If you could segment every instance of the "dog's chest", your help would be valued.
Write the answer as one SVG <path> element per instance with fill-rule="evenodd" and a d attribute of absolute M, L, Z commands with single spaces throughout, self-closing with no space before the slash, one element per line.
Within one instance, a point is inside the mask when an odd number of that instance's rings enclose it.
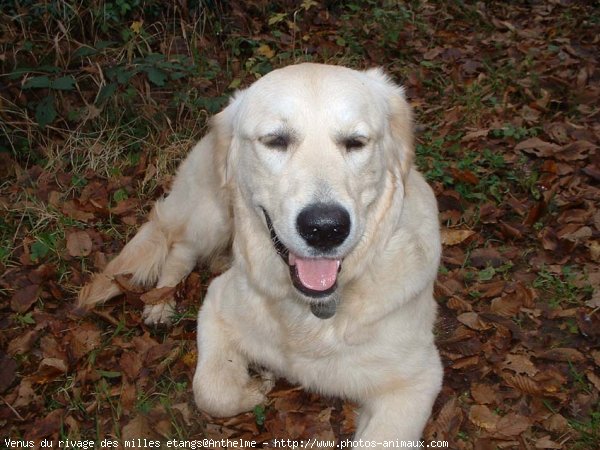
<path fill-rule="evenodd" d="M 293 320 L 266 325 L 258 328 L 248 322 L 242 346 L 250 359 L 276 372 L 290 381 L 300 383 L 306 387 L 328 392 L 335 395 L 340 394 L 339 389 L 346 390 L 342 385 L 345 378 L 343 373 L 363 360 L 363 347 L 349 346 L 344 340 L 341 332 L 332 319 L 322 320 L 309 314 L 304 317 L 294 316 Z"/>

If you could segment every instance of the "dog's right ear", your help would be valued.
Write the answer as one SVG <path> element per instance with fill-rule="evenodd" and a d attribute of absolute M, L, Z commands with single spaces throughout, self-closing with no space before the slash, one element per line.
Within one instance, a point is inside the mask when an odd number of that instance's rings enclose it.
<path fill-rule="evenodd" d="M 230 100 L 228 106 L 209 121 L 210 133 L 214 134 L 214 163 L 220 179 L 223 186 L 231 184 L 232 173 L 230 157 L 233 140 L 236 121 L 240 105 L 245 94 L 245 91 L 237 91 Z"/>
<path fill-rule="evenodd" d="M 405 180 L 412 166 L 414 157 L 413 126 L 412 110 L 405 97 L 404 90 L 402 87 L 396 84 L 379 67 L 365 71 L 365 73 L 371 80 L 375 81 L 375 86 L 381 94 L 386 100 L 389 123 L 389 133 L 386 140 L 387 142 L 386 146 L 388 154 L 392 159 L 392 167 L 399 167 L 402 179 Z"/>

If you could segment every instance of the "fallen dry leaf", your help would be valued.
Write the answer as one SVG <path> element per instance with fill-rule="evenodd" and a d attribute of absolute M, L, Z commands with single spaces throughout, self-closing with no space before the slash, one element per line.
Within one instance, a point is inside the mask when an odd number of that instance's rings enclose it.
<path fill-rule="evenodd" d="M 28 330 L 21 335 L 12 340 L 8 345 L 7 351 L 9 355 L 15 356 L 24 354 L 32 349 L 40 334 L 40 330 Z"/>
<path fill-rule="evenodd" d="M 553 414 L 543 421 L 543 426 L 550 431 L 554 433 L 565 433 L 569 428 L 569 422 L 565 417 L 560 414 Z"/>
<path fill-rule="evenodd" d="M 26 437 L 26 440 L 38 441 L 42 438 L 45 438 L 59 431 L 63 417 L 65 413 L 62 409 L 55 409 L 42 418 L 37 420 L 33 424 L 29 433 Z"/>
<path fill-rule="evenodd" d="M 536 353 L 536 357 L 549 360 L 556 361 L 571 362 L 575 363 L 584 361 L 585 359 L 584 355 L 576 349 L 570 348 L 555 348 L 539 352 Z"/>
<path fill-rule="evenodd" d="M 600 392 L 600 377 L 593 372 L 591 371 L 586 371 L 586 376 L 598 392 Z"/>
<path fill-rule="evenodd" d="M 539 157 L 552 157 L 562 148 L 558 145 L 544 141 L 536 137 L 534 137 L 525 140 L 516 145 L 514 149 L 517 150 L 522 150 L 529 153 L 532 153 Z"/>
<path fill-rule="evenodd" d="M 140 298 L 146 305 L 154 305 L 162 303 L 166 303 L 174 299 L 176 287 L 162 287 L 153 289 L 141 295 Z"/>
<path fill-rule="evenodd" d="M 524 432 L 531 427 L 532 423 L 530 419 L 524 416 L 515 413 L 509 412 L 504 416 L 499 419 L 496 424 L 496 432 L 504 436 L 511 437 L 517 436 Z"/>
<path fill-rule="evenodd" d="M 141 355 L 135 352 L 124 352 L 121 356 L 119 364 L 121 368 L 126 375 L 130 380 L 135 380 L 143 366 Z"/>
<path fill-rule="evenodd" d="M 87 256 L 91 254 L 93 244 L 91 239 L 89 235 L 86 231 L 75 231 L 67 234 L 67 242 L 66 244 L 69 255 L 75 257 L 83 257 Z"/>
<path fill-rule="evenodd" d="M 492 326 L 490 325 L 480 318 L 478 314 L 474 312 L 465 312 L 467 313 L 460 314 L 457 318 L 457 320 L 472 329 L 481 331 L 489 329 Z"/>
<path fill-rule="evenodd" d="M 13 295 L 11 299 L 11 308 L 15 311 L 19 313 L 25 313 L 38 299 L 41 292 L 41 287 L 37 284 L 32 284 L 16 291 Z"/>
<path fill-rule="evenodd" d="M 508 354 L 505 360 L 502 365 L 503 368 L 510 370 L 518 374 L 525 374 L 531 377 L 535 376 L 539 371 L 529 357 L 525 355 L 521 354 Z"/>
<path fill-rule="evenodd" d="M 138 439 L 148 439 L 154 439 L 157 437 L 152 430 L 153 427 L 149 424 L 147 419 L 143 414 L 138 414 L 127 423 L 122 429 L 122 434 L 121 439 L 124 441 L 129 441 L 133 442 L 132 448 L 138 447 Z"/>
<path fill-rule="evenodd" d="M 500 417 L 492 412 L 487 406 L 483 405 L 473 405 L 469 410 L 469 420 L 474 424 L 479 427 L 491 432 L 495 432 L 497 428 L 497 425 L 500 419 Z"/>
<path fill-rule="evenodd" d="M 441 233 L 442 244 L 450 246 L 459 244 L 463 242 L 470 237 L 476 233 L 472 230 L 450 229 L 446 228 L 442 228 Z"/>
<path fill-rule="evenodd" d="M 0 372 L 0 394 L 6 391 L 12 384 L 15 381 L 16 377 L 17 364 L 16 361 L 7 355 L 0 351 L 0 366 L 2 369 Z"/>
<path fill-rule="evenodd" d="M 556 442 L 551 439 L 549 435 L 548 435 L 536 440 L 535 444 L 535 448 L 542 449 L 563 449 L 564 447 L 563 445 Z"/>
<path fill-rule="evenodd" d="M 498 399 L 497 392 L 497 388 L 486 384 L 478 383 L 473 383 L 471 386 L 471 395 L 476 402 L 480 404 L 495 404 Z"/>
<path fill-rule="evenodd" d="M 505 262 L 505 258 L 501 255 L 497 249 L 493 248 L 477 248 L 471 252 L 470 259 L 471 264 L 475 267 L 480 268 L 484 268 L 488 266 L 497 267 L 501 266 Z"/>
<path fill-rule="evenodd" d="M 544 392 L 542 387 L 533 379 L 531 377 L 518 374 L 512 375 L 507 372 L 502 372 L 501 376 L 509 385 L 520 390 L 525 393 L 533 395 L 542 395 Z"/>
<path fill-rule="evenodd" d="M 67 365 L 64 360 L 57 358 L 44 358 L 40 363 L 37 373 L 32 378 L 35 382 L 41 384 L 45 384 L 50 382 L 54 380 L 58 377 L 67 372 Z"/>
<path fill-rule="evenodd" d="M 497 314 L 503 317 L 511 318 L 516 317 L 520 310 L 522 306 L 522 302 L 520 298 L 516 295 L 512 294 L 508 294 L 504 296 L 499 298 L 492 299 L 490 310 L 495 314 Z"/>
<path fill-rule="evenodd" d="M 69 338 L 69 350 L 75 359 L 79 359 L 93 350 L 99 348 L 101 344 L 101 331 L 95 326 L 93 324 L 85 323 L 71 331 Z"/>

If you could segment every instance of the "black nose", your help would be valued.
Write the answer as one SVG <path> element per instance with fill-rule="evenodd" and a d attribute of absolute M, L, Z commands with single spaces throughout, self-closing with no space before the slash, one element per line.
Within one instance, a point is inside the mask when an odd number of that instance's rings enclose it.
<path fill-rule="evenodd" d="M 309 246 L 321 250 L 331 250 L 343 243 L 350 233 L 351 223 L 349 213 L 341 206 L 337 204 L 333 204 L 317 203 L 304 208 L 297 217 L 296 226 L 299 233 Z"/>

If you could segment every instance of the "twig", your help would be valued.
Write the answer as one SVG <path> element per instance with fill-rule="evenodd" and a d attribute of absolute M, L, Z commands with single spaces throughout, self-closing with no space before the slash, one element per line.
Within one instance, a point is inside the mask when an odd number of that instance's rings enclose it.
<path fill-rule="evenodd" d="M 0 398 L 12 411 L 17 417 L 20 421 L 25 421 L 25 420 L 13 406 L 4 399 L 4 397 L 0 396 Z"/>

